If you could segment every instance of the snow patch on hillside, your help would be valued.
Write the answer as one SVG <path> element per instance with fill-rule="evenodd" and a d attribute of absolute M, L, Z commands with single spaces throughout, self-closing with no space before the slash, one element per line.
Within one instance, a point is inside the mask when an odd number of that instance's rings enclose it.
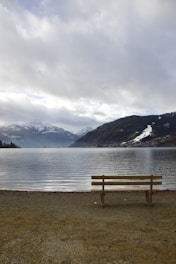
<path fill-rule="evenodd" d="M 141 141 L 143 138 L 150 136 L 152 133 L 152 126 L 151 125 L 147 125 L 147 128 L 143 130 L 143 132 L 131 141 L 134 143 Z"/>

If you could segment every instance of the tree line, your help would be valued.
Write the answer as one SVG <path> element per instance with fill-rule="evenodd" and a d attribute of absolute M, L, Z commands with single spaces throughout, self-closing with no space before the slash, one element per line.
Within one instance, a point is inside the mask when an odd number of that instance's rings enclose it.
<path fill-rule="evenodd" d="M 8 144 L 9 143 L 5 143 L 0 140 L 0 148 L 17 148 L 17 146 L 12 142 Z"/>

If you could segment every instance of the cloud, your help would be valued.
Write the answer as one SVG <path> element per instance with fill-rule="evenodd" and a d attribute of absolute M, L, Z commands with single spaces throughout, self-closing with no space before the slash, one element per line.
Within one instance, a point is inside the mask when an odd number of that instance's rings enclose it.
<path fill-rule="evenodd" d="M 46 124 L 48 123 L 62 127 L 75 133 L 76 133 L 83 129 L 81 128 L 88 127 L 94 128 L 101 124 L 96 118 L 94 113 L 92 117 L 91 114 L 87 115 L 87 107 L 80 102 L 79 106 L 75 107 L 70 107 L 64 106 L 65 101 L 63 102 L 52 98 L 46 97 L 42 97 L 34 94 L 18 93 L 8 93 L 0 92 L 1 118 L 0 125 L 11 123 L 18 123 L 23 124 L 30 123 L 34 121 L 41 121 Z M 99 113 L 95 114 L 99 116 Z"/>
<path fill-rule="evenodd" d="M 53 122 L 70 127 L 91 125 L 95 126 L 101 123 L 115 119 L 125 115 L 138 114 L 151 114 L 175 111 L 176 58 L 175 52 L 176 38 L 175 2 L 171 0 L 161 0 L 147 1 L 141 0 L 99 1 L 87 0 L 83 1 L 75 0 L 58 1 L 54 0 L 28 1 L 16 0 L 12 2 L 7 0 L 0 3 L 0 30 L 1 34 L 0 51 L 0 89 L 7 98 L 7 94 L 12 100 L 3 101 L 0 107 L 1 117 L 1 122 L 12 122 L 7 110 L 13 104 L 13 117 L 15 121 L 32 120 L 33 116 Z"/>

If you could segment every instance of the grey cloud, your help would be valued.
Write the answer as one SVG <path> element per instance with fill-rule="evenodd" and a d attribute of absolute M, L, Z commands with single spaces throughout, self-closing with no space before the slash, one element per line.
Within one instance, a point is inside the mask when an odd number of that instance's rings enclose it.
<path fill-rule="evenodd" d="M 27 101 L 19 103 L 11 101 L 10 107 L 5 103 L 1 102 L 0 111 L 1 113 L 1 117 L 0 124 L 14 124 L 29 123 L 37 120 L 38 121 L 49 124 L 49 123 L 54 124 L 65 129 L 67 129 L 76 133 L 77 132 L 84 128 L 89 127 L 94 128 L 101 124 L 99 121 L 94 118 L 81 116 L 77 113 L 73 111 L 68 110 L 68 109 L 63 107 L 59 109 L 47 109 L 43 106 L 35 105 L 28 102 Z"/>
<path fill-rule="evenodd" d="M 127 108 L 129 114 L 136 113 L 146 114 L 152 110 L 158 113 L 173 111 L 175 106 L 174 99 L 176 95 L 175 85 L 176 81 L 175 69 L 176 65 L 176 57 L 175 52 L 176 38 L 175 1 L 170 1 L 155 0 L 151 2 L 142 0 L 128 1 L 124 0 L 118 1 L 112 0 L 90 1 L 57 1 L 53 0 L 33 1 L 19 1 L 15 0 L 13 6 L 9 5 L 10 1 L 3 1 L 0 5 L 0 28 L 1 32 L 0 53 L 0 72 L 1 88 L 11 90 L 22 90 L 28 92 L 32 91 L 52 95 L 59 98 L 77 102 L 83 98 L 87 103 L 91 100 L 98 104 L 102 103 L 110 106 L 115 104 L 122 109 Z M 64 118 L 60 122 L 72 123 L 77 122 L 77 116 L 81 125 L 82 119 L 76 109 L 70 115 L 69 122 Z M 96 124 L 96 109 L 91 110 L 87 107 L 88 123 L 93 121 L 94 115 Z M 38 106 L 37 113 L 46 116 L 50 111 L 42 106 Z M 99 116 L 109 116 L 102 109 Z M 86 116 L 84 108 L 82 118 Z"/>

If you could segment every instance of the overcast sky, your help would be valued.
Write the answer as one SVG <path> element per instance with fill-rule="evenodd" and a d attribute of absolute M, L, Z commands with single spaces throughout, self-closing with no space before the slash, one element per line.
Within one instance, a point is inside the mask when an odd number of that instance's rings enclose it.
<path fill-rule="evenodd" d="M 142 0 L 63 0 L 0 0 L 0 124 L 23 123 L 38 121 L 54 124 L 74 132 L 86 127 L 96 127 L 101 124 L 126 116 L 134 114 L 140 115 L 157 114 L 176 111 L 176 0 L 154 0 L 150 1 Z"/>

